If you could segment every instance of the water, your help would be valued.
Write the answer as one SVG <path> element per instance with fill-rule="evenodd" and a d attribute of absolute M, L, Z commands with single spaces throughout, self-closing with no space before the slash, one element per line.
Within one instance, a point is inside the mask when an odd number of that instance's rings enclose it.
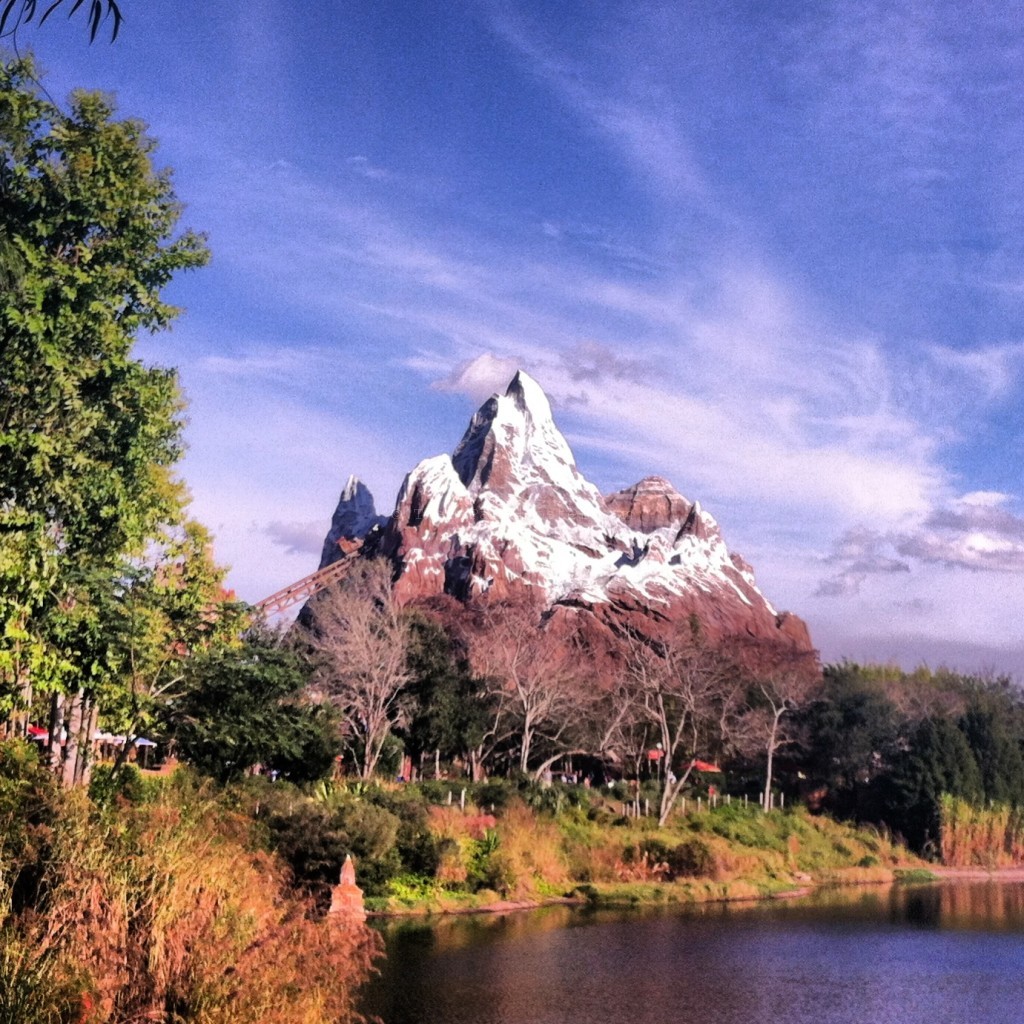
<path fill-rule="evenodd" d="M 826 893 L 802 900 L 655 912 L 597 912 L 561 907 L 526 913 L 443 920 L 438 927 L 403 924 L 385 928 L 389 960 L 367 994 L 367 1009 L 388 1024 L 807 1024 L 1016 1024 L 1024 1020 L 1024 884 L 978 882 Z"/>

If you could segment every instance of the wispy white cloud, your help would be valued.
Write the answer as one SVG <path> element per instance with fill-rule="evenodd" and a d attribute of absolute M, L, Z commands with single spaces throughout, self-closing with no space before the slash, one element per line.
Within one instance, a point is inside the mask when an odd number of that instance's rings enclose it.
<path fill-rule="evenodd" d="M 530 28 L 511 6 L 487 5 L 491 28 L 510 50 L 523 60 L 528 71 L 545 83 L 590 130 L 610 143 L 631 168 L 662 197 L 678 198 L 680 194 L 701 195 L 706 191 L 703 177 L 689 142 L 680 128 L 673 101 L 667 94 L 642 80 L 643 61 L 627 61 L 618 82 L 602 83 L 593 72 L 598 66 L 605 77 L 614 71 L 607 61 L 601 64 L 573 61 L 546 44 L 539 32 Z"/>
<path fill-rule="evenodd" d="M 932 346 L 928 351 L 933 361 L 940 370 L 946 370 L 953 379 L 953 386 L 959 388 L 967 387 L 973 392 L 979 392 L 983 398 L 994 401 L 1006 398 L 1021 390 L 1024 385 L 1024 343 L 1018 342 L 1002 345 L 986 345 L 979 348 L 965 350 L 942 346 Z"/>
<path fill-rule="evenodd" d="M 488 353 L 484 353 L 476 358 L 460 363 L 446 376 L 433 381 L 432 386 L 438 390 L 466 395 L 474 401 L 482 402 L 494 393 L 502 393 L 520 366 L 521 361 L 513 357 L 498 357 Z"/>
<path fill-rule="evenodd" d="M 376 165 L 365 156 L 361 155 L 346 157 L 345 164 L 354 174 L 376 181 L 391 182 L 401 180 L 401 176 L 383 167 Z"/>

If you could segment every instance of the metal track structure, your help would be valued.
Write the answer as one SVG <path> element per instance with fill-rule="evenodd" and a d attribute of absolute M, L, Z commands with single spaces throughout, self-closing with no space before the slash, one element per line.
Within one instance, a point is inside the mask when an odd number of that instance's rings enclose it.
<path fill-rule="evenodd" d="M 253 607 L 265 617 L 280 614 L 292 606 L 306 601 L 315 594 L 345 577 L 351 570 L 354 560 L 342 559 L 326 566 L 256 603 Z"/>

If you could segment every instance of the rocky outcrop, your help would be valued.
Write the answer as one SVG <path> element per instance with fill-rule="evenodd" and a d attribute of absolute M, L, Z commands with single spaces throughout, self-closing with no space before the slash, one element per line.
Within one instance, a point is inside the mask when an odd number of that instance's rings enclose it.
<path fill-rule="evenodd" d="M 747 637 L 810 651 L 810 639 L 804 622 L 787 613 L 780 615 L 759 591 L 750 565 L 728 551 L 713 517 L 658 476 L 647 477 L 629 488 L 604 497 L 579 472 L 567 442 L 554 423 L 547 398 L 535 381 L 520 371 L 502 395 L 494 395 L 478 410 L 453 454 L 423 460 L 404 480 L 393 514 L 381 530 L 366 488 L 351 479 L 335 514 L 324 551 L 340 552 L 339 544 L 364 544 L 363 551 L 386 555 L 395 565 L 397 594 L 403 602 L 425 601 L 446 594 L 464 602 L 538 598 L 551 610 L 551 618 L 582 623 L 589 631 L 619 633 L 628 628 L 648 633 L 674 623 L 698 620 L 708 638 Z M 370 524 L 359 539 L 354 525 Z"/>
<path fill-rule="evenodd" d="M 388 519 L 377 515 L 372 494 L 369 489 L 353 474 L 348 479 L 332 518 L 331 525 L 324 542 L 319 568 L 324 567 L 360 549 L 366 537 L 374 530 L 383 526 Z"/>

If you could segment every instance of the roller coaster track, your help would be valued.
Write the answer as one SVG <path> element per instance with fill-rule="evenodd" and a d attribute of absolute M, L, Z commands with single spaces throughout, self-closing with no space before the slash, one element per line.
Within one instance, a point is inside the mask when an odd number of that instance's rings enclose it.
<path fill-rule="evenodd" d="M 345 577 L 352 568 L 352 562 L 346 558 L 332 563 L 276 592 L 268 597 L 256 603 L 253 607 L 267 617 L 278 614 L 299 603 L 304 602 L 321 590 Z"/>

